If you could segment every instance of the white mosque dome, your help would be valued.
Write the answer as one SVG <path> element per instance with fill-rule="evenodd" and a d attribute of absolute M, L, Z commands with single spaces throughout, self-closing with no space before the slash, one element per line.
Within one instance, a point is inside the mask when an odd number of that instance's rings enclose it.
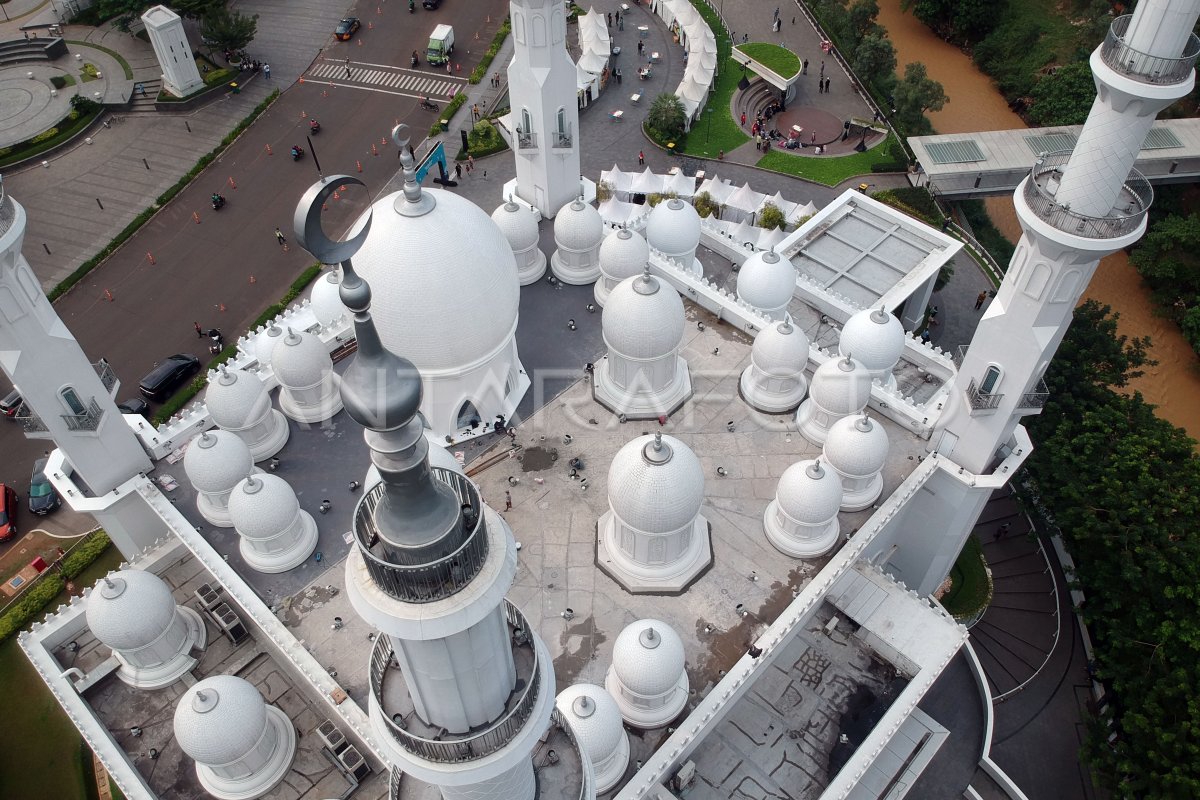
<path fill-rule="evenodd" d="M 310 309 L 317 321 L 323 326 L 328 326 L 341 317 L 347 314 L 347 310 L 340 300 L 340 277 L 339 270 L 334 269 L 320 277 L 315 283 L 310 295 Z"/>
<path fill-rule="evenodd" d="M 604 235 L 602 218 L 596 208 L 577 199 L 561 208 L 554 220 L 554 235 L 556 245 L 560 248 L 573 251 L 587 251 L 599 246 Z"/>
<path fill-rule="evenodd" d="M 647 224 L 646 235 L 649 246 L 669 255 L 691 252 L 698 246 L 701 236 L 701 222 L 699 214 L 692 205 L 677 198 L 671 198 L 658 204 L 650 213 Z M 685 263 L 684 268 L 692 266 Z"/>
<path fill-rule="evenodd" d="M 789 259 L 784 259 L 772 251 L 758 251 L 747 258 L 738 272 L 736 288 L 738 298 L 755 308 L 770 310 L 785 308 L 790 302 L 796 288 L 796 271 Z"/>
<path fill-rule="evenodd" d="M 623 228 L 605 238 L 599 250 L 599 261 L 602 272 L 609 278 L 619 281 L 636 276 L 642 273 L 649 259 L 649 247 L 645 239 L 640 233 Z"/>
<path fill-rule="evenodd" d="M 816 369 L 809 388 L 810 397 L 820 406 L 831 413 L 844 415 L 858 412 L 865 406 L 870 396 L 871 374 L 856 358 L 847 357 L 831 359 Z"/>
<path fill-rule="evenodd" d="M 241 481 L 231 494 L 228 501 L 230 515 L 239 534 L 250 539 L 262 539 L 274 536 L 290 526 L 301 510 L 294 490 L 283 478 L 268 473 L 255 475 Z"/>
<path fill-rule="evenodd" d="M 816 460 L 803 460 L 792 465 L 785 470 L 778 483 L 776 498 L 780 508 L 790 517 L 800 523 L 809 524 L 825 523 L 839 513 L 843 495 L 842 479 L 831 469 L 822 465 Z"/>
<path fill-rule="evenodd" d="M 254 353 L 260 365 L 270 365 L 273 351 L 275 345 L 283 335 L 283 330 L 273 323 L 269 327 L 257 335 L 254 346 Z"/>
<path fill-rule="evenodd" d="M 843 355 L 851 355 L 871 371 L 891 370 L 897 363 L 904 349 L 905 336 L 902 324 L 895 316 L 881 309 L 866 309 L 852 315 L 844 325 L 839 341 L 838 350 Z"/>
<path fill-rule="evenodd" d="M 206 407 L 213 421 L 220 427 L 235 430 L 243 428 L 253 421 L 257 421 L 268 412 L 271 404 L 270 398 L 262 382 L 257 376 L 242 370 L 221 369 L 215 379 L 209 380 L 205 396 Z"/>
<path fill-rule="evenodd" d="M 89 594 L 85 615 L 89 629 L 100 642 L 115 651 L 137 650 L 152 643 L 171 627 L 177 612 L 176 603 L 167 584 L 159 577 L 143 570 L 126 569 L 111 574 L 100 580 Z"/>
<path fill-rule="evenodd" d="M 613 512 L 629 527 L 648 533 L 667 533 L 679 530 L 694 520 L 704 500 L 704 481 L 702 465 L 689 447 L 675 437 L 646 435 L 636 438 L 622 447 L 613 458 L 608 475 L 608 499 Z"/>
<path fill-rule="evenodd" d="M 807 336 L 793 324 L 782 321 L 765 327 L 755 338 L 751 352 L 751 358 L 754 365 L 763 372 L 770 375 L 793 375 L 803 371 L 807 365 L 810 348 Z"/>
<path fill-rule="evenodd" d="M 602 686 L 584 683 L 570 685 L 558 694 L 555 704 L 560 714 L 567 720 L 581 747 L 595 763 L 608 757 L 620 747 L 622 738 L 625 734 L 623 720 L 616 702 Z"/>
<path fill-rule="evenodd" d="M 197 491 L 217 494 L 230 491 L 253 470 L 254 464 L 249 448 L 238 435 L 214 428 L 191 441 L 184 458 L 184 467 L 187 477 Z"/>
<path fill-rule="evenodd" d="M 661 357 L 678 348 L 684 334 L 685 316 L 683 304 L 677 292 L 671 285 L 647 273 L 637 277 L 627 278 L 613 288 L 603 309 L 602 320 L 603 338 L 609 347 L 624 356 L 637 359 L 649 359 Z"/>
<path fill-rule="evenodd" d="M 448 191 L 420 188 L 421 203 L 433 205 L 427 212 L 406 216 L 400 212 L 414 212 L 401 190 L 374 202 L 371 230 L 353 260 L 357 273 L 370 284 L 373 300 L 371 312 L 384 346 L 412 361 L 421 371 L 458 370 L 490 355 L 509 339 L 516 324 L 520 291 L 514 254 L 497 225 L 475 204 Z M 450 309 L 485 309 L 487 313 L 448 313 Z M 365 218 L 356 223 L 352 236 L 365 224 Z"/>
<path fill-rule="evenodd" d="M 245 679 L 231 675 L 216 675 L 202 680 L 186 690 L 180 698 L 176 707 L 173 726 L 176 741 L 185 754 L 202 765 L 217 766 L 228 764 L 242 758 L 257 745 L 268 725 L 266 705 L 261 693 Z"/>
<path fill-rule="evenodd" d="M 875 473 L 885 464 L 889 450 L 889 441 L 883 426 L 865 415 L 843 417 L 830 427 L 824 446 L 824 455 L 829 464 L 844 474 L 851 476 L 863 476 Z"/>
<path fill-rule="evenodd" d="M 537 220 L 532 212 L 514 202 L 507 202 L 502 204 L 492 213 L 491 218 L 496 224 L 514 252 L 519 252 L 538 245 L 540 236 Z"/>
<path fill-rule="evenodd" d="M 653 619 L 643 619 L 630 624 L 619 635 L 614 645 L 612 667 L 621 684 L 636 694 L 651 697 L 664 694 L 674 688 L 685 668 L 685 654 L 683 644 L 677 633 L 667 623 Z"/>
<path fill-rule="evenodd" d="M 332 371 L 332 361 L 325 347 L 315 335 L 305 332 L 294 332 L 289 329 L 288 334 L 276 341 L 271 360 L 271 365 L 276 377 L 282 385 L 288 387 L 305 388 L 317 385 L 328 372 Z"/>

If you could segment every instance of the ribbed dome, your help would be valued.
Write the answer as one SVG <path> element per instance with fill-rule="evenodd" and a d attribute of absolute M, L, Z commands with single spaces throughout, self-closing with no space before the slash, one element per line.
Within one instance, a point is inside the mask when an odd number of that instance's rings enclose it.
<path fill-rule="evenodd" d="M 374 202 L 371 228 L 363 246 L 354 257 L 355 271 L 370 284 L 373 300 L 371 312 L 386 348 L 407 358 L 421 371 L 456 370 L 485 358 L 509 340 L 517 320 L 520 289 L 513 252 L 497 225 L 474 203 L 444 190 L 420 189 L 423 203 L 435 202 L 430 211 L 407 217 L 396 209 L 412 212 L 400 191 Z M 366 220 L 360 218 L 350 235 L 356 235 Z M 485 308 L 487 313 L 465 313 Z M 453 308 L 464 313 L 450 313 Z"/>
<path fill-rule="evenodd" d="M 98 640 L 115 651 L 137 650 L 153 642 L 169 629 L 177 613 L 176 604 L 167 584 L 154 574 L 142 570 L 126 569 L 111 574 L 100 580 L 89 594 L 85 615 L 89 629 Z"/>
<path fill-rule="evenodd" d="M 700 242 L 701 234 L 701 223 L 699 214 L 692 205 L 677 198 L 672 198 L 658 204 L 650 213 L 647 224 L 646 235 L 649 246 L 669 255 L 673 255 L 693 252 Z M 692 266 L 685 263 L 684 268 Z"/>
<path fill-rule="evenodd" d="M 560 248 L 573 251 L 587 251 L 599 246 L 604 235 L 602 218 L 594 207 L 579 200 L 575 200 L 563 207 L 554 219 L 554 233 L 556 245 Z"/>
<path fill-rule="evenodd" d="M 619 281 L 636 276 L 642 273 L 649 259 L 649 247 L 644 237 L 635 231 L 621 229 L 605 238 L 599 250 L 599 263 L 602 273 L 609 278 Z"/>
<path fill-rule="evenodd" d="M 824 446 L 824 455 L 829 464 L 849 476 L 865 476 L 877 472 L 885 463 L 889 450 L 889 441 L 882 425 L 864 415 L 855 415 L 842 418 L 830 427 Z"/>
<path fill-rule="evenodd" d="M 316 336 L 305 332 L 294 332 L 289 330 L 288 334 L 277 341 L 273 351 L 271 365 L 278 380 L 283 386 L 291 388 L 307 388 L 318 384 L 326 374 L 332 371 L 332 361 L 324 346 Z"/>
<path fill-rule="evenodd" d="M 695 518 L 704 500 L 704 477 L 700 462 L 688 446 L 671 436 L 662 436 L 659 445 L 655 436 L 647 435 L 636 438 L 622 447 L 612 459 L 608 476 L 608 499 L 613 512 L 630 527 L 649 533 L 669 533 L 681 529 Z"/>
<path fill-rule="evenodd" d="M 222 428 L 237 430 L 246 427 L 248 423 L 260 419 L 270 408 L 270 399 L 264 385 L 257 376 L 241 370 L 219 370 L 216 380 L 209 380 L 205 396 L 207 409 L 214 422 Z"/>
<path fill-rule="evenodd" d="M 340 270 L 334 269 L 317 279 L 310 294 L 310 309 L 318 322 L 323 326 L 328 326 L 341 317 L 347 315 L 347 310 L 341 302 L 339 294 L 340 288 Z"/>
<path fill-rule="evenodd" d="M 537 221 L 533 212 L 513 202 L 508 202 L 501 205 L 492 213 L 491 218 L 496 224 L 514 252 L 519 252 L 538 245 L 540 239 L 540 235 Z"/>
<path fill-rule="evenodd" d="M 250 539 L 262 539 L 271 537 L 281 532 L 291 524 L 300 510 L 299 503 L 294 490 L 283 478 L 268 473 L 253 476 L 240 482 L 229 497 L 229 512 L 237 532 Z"/>
<path fill-rule="evenodd" d="M 556 708 L 569 723 L 581 747 L 595 763 L 611 756 L 620 745 L 621 737 L 625 735 L 622 718 L 616 702 L 603 687 L 591 684 L 582 683 L 569 686 L 560 692 L 555 701 Z"/>
<path fill-rule="evenodd" d="M 197 762 L 207 766 L 221 766 L 240 759 L 251 751 L 261 738 L 267 726 L 266 704 L 260 692 L 246 680 L 232 675 L 217 675 L 202 680 L 186 690 L 180 698 L 175 711 L 173 728 L 176 741 L 185 754 Z"/>
<path fill-rule="evenodd" d="M 205 433 L 193 440 L 188 447 L 184 460 L 184 469 L 189 480 L 197 491 L 209 493 L 222 493 L 230 490 L 251 473 L 253 466 L 253 461 L 249 448 L 239 436 L 231 432 L 215 429 Z"/>
<path fill-rule="evenodd" d="M 815 370 L 809 389 L 810 397 L 823 408 L 834 414 L 851 414 L 862 410 L 870 399 L 871 373 L 855 358 L 830 359 Z"/>
<path fill-rule="evenodd" d="M 868 369 L 873 371 L 890 370 L 896 365 L 903 351 L 905 336 L 902 324 L 895 316 L 881 309 L 866 309 L 851 316 L 842 329 L 838 347 L 841 355 L 851 355 Z"/>
<path fill-rule="evenodd" d="M 790 466 L 779 479 L 776 496 L 779 507 L 789 516 L 798 522 L 808 524 L 817 524 L 826 522 L 835 516 L 839 511 L 842 500 L 843 490 L 840 477 L 831 469 L 815 460 L 804 460 Z"/>
<path fill-rule="evenodd" d="M 807 365 L 809 354 L 809 342 L 806 335 L 792 324 L 785 322 L 778 322 L 767 327 L 757 335 L 752 346 L 751 359 L 755 366 L 764 373 L 776 376 L 791 376 L 804 371 Z"/>
<path fill-rule="evenodd" d="M 283 329 L 272 323 L 268 328 L 257 335 L 254 344 L 254 353 L 260 365 L 270 365 L 275 344 L 281 339 L 284 334 Z"/>
<path fill-rule="evenodd" d="M 685 669 L 685 654 L 683 644 L 676 632 L 664 622 L 653 619 L 643 619 L 630 624 L 619 635 L 614 646 L 612 668 L 622 684 L 634 693 L 646 696 L 654 696 L 664 694 L 675 686 Z"/>
<path fill-rule="evenodd" d="M 796 287 L 796 270 L 788 259 L 782 258 L 772 251 L 759 251 L 751 255 L 743 264 L 738 273 L 736 288 L 738 298 L 755 308 L 772 310 L 786 307 L 790 302 Z"/>
<path fill-rule="evenodd" d="M 685 315 L 683 304 L 677 292 L 669 283 L 645 274 L 641 276 L 626 279 L 613 288 L 603 309 L 602 320 L 603 337 L 608 347 L 627 357 L 641 359 L 660 358 L 678 349 L 684 333 Z"/>

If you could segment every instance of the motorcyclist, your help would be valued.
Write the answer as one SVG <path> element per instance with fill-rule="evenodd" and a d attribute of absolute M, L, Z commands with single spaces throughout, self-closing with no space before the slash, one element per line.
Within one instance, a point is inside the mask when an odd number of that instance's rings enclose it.
<path fill-rule="evenodd" d="M 310 121 L 310 131 L 315 134 L 319 131 L 321 127 L 319 122 L 313 117 Z"/>
<path fill-rule="evenodd" d="M 221 207 L 225 204 L 225 198 L 218 193 L 211 193 L 211 200 L 212 206 L 215 210 Z"/>
<path fill-rule="evenodd" d="M 418 54 L 414 49 L 411 56 L 411 66 L 415 68 L 420 64 Z"/>
<path fill-rule="evenodd" d="M 292 156 L 294 160 L 298 160 L 303 154 L 303 149 L 297 145 L 293 144 L 290 150 Z"/>
<path fill-rule="evenodd" d="M 409 9 L 410 13 L 414 13 L 415 11 L 415 0 L 409 0 Z"/>

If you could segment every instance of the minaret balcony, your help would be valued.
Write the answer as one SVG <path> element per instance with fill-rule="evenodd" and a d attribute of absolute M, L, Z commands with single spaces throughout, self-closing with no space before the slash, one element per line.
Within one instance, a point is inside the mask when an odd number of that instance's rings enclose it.
<path fill-rule="evenodd" d="M 561 149 L 566 148 L 570 149 L 573 145 L 573 138 L 570 126 L 553 131 L 552 147 Z"/>
<path fill-rule="evenodd" d="M 1056 197 L 1063 175 L 1063 170 L 1071 156 L 1071 150 L 1040 154 L 1033 167 L 1030 177 L 1024 184 L 1023 198 L 1030 209 L 1043 221 L 1065 233 L 1092 239 L 1114 239 L 1136 233 L 1153 201 L 1153 190 L 1147 179 L 1138 170 L 1131 170 L 1109 213 L 1102 217 L 1088 216 L 1072 210 L 1069 205 L 1057 203 Z"/>
<path fill-rule="evenodd" d="M 523 151 L 536 150 L 538 146 L 537 143 L 537 134 L 533 131 L 523 130 L 519 128 L 516 131 L 517 151 Z"/>
<path fill-rule="evenodd" d="M 354 526 L 355 540 L 374 583 L 394 598 L 411 603 L 431 603 L 450 597 L 467 586 L 483 568 L 488 556 L 488 538 L 482 501 L 474 485 L 461 474 L 434 466 L 431 470 L 432 477 L 453 489 L 463 507 L 468 506 L 476 512 L 464 521 L 465 529 L 462 543 L 451 553 L 432 561 L 411 564 L 397 563 L 392 550 L 386 549 L 375 521 L 375 510 L 385 494 L 386 483 L 377 484 L 363 497 L 355 511 Z"/>
<path fill-rule="evenodd" d="M 94 398 L 91 398 L 85 407 L 83 412 L 79 414 L 65 414 L 61 416 L 69 431 L 77 432 L 82 431 L 97 431 L 104 412 Z"/>
<path fill-rule="evenodd" d="M 21 424 L 23 430 L 27 435 L 46 434 L 48 437 L 49 432 L 42 420 L 36 413 L 29 409 L 26 405 L 22 404 L 18 409 L 14 419 Z M 35 436 L 32 438 L 46 438 L 39 436 Z"/>
<path fill-rule="evenodd" d="M 516 737 L 530 717 L 537 703 L 541 681 L 539 658 L 534 643 L 534 634 L 521 611 L 505 600 L 505 618 L 512 636 L 516 682 L 503 711 L 494 722 L 461 734 L 451 733 L 440 727 L 427 724 L 417 714 L 402 672 L 394 660 L 391 640 L 385 635 L 378 635 L 371 656 L 369 678 L 373 706 L 379 709 L 380 717 L 390 735 L 403 750 L 426 760 L 441 763 L 461 763 L 483 758 L 502 749 Z"/>
<path fill-rule="evenodd" d="M 973 378 L 969 384 L 966 393 L 967 398 L 972 410 L 978 411 L 985 410 L 993 410 L 997 408 L 1004 397 L 1004 393 L 992 393 L 983 391 L 977 382 Z"/>
<path fill-rule="evenodd" d="M 1017 407 L 1020 409 L 1035 409 L 1039 410 L 1044 407 L 1049 397 L 1049 390 L 1043 379 L 1039 378 L 1031 391 L 1023 393 Z"/>
<path fill-rule="evenodd" d="M 99 361 L 94 363 L 93 366 L 105 389 L 110 393 L 110 397 L 114 397 L 119 385 L 119 381 L 115 373 L 106 359 L 102 358 Z"/>
<path fill-rule="evenodd" d="M 1101 60 L 1110 68 L 1129 79 L 1148 84 L 1169 85 L 1180 83 L 1188 79 L 1200 53 L 1200 39 L 1194 33 L 1189 36 L 1181 57 L 1173 58 L 1157 57 L 1137 50 L 1126 44 L 1125 40 L 1133 15 L 1124 15 L 1114 20 L 1100 49 Z"/>

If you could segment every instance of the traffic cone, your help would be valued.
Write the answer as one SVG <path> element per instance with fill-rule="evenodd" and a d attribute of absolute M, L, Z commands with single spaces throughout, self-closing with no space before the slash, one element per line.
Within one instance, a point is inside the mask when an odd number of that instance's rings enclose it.
<path fill-rule="evenodd" d="M 196 224 L 200 224 L 201 222 L 200 216 L 199 216 L 198 212 L 193 212 L 193 218 Z"/>
<path fill-rule="evenodd" d="M 332 199 L 336 200 L 340 199 L 339 191 L 335 191 L 332 196 Z"/>
<path fill-rule="evenodd" d="M 304 77 L 302 76 L 301 75 L 298 82 L 301 84 L 305 83 L 304 82 Z"/>
<path fill-rule="evenodd" d="M 227 310 L 225 305 L 223 303 L 219 303 L 221 304 L 218 304 L 218 311 L 220 312 L 224 312 Z"/>
<path fill-rule="evenodd" d="M 150 265 L 155 265 L 156 262 L 151 252 L 148 251 L 146 254 L 147 259 Z"/>
<path fill-rule="evenodd" d="M 381 137 L 381 145 L 382 145 L 386 146 L 387 142 L 387 141 L 386 137 Z"/>
<path fill-rule="evenodd" d="M 229 176 L 228 181 L 228 182 L 231 188 L 236 190 L 237 189 L 237 185 L 233 178 Z"/>
<path fill-rule="evenodd" d="M 369 30 L 373 30 L 373 22 L 369 21 L 368 24 L 368 28 Z"/>
<path fill-rule="evenodd" d="M 113 302 L 115 299 L 110 290 L 106 288 L 104 291 L 104 295 L 109 302 Z"/>
<path fill-rule="evenodd" d="M 256 279 L 255 276 L 251 275 L 250 277 L 249 275 L 249 283 L 252 285 L 256 283 Z"/>
<path fill-rule="evenodd" d="M 337 190 L 344 193 L 347 189 L 348 188 L 344 185 L 341 185 Z"/>
<path fill-rule="evenodd" d="M 461 64 L 456 62 L 455 66 L 456 72 L 461 73 Z"/>
<path fill-rule="evenodd" d="M 273 151 L 270 144 L 267 144 L 265 149 L 268 155 L 273 155 Z"/>
<path fill-rule="evenodd" d="M 361 38 L 357 40 L 357 43 L 359 47 L 363 46 L 363 41 Z"/>
<path fill-rule="evenodd" d="M 327 98 L 329 96 L 327 90 L 323 90 L 321 95 L 323 98 Z"/>
<path fill-rule="evenodd" d="M 300 113 L 300 118 L 303 119 L 307 118 L 307 113 L 303 109 Z"/>
<path fill-rule="evenodd" d="M 362 170 L 362 165 L 360 160 L 356 160 L 356 164 L 358 173 L 362 173 L 363 169 Z"/>
<path fill-rule="evenodd" d="M 480 36 L 478 31 L 476 31 L 474 35 L 475 42 L 480 40 Z"/>
<path fill-rule="evenodd" d="M 371 146 L 373 156 L 374 155 L 378 157 L 378 151 L 376 146 L 373 142 Z"/>

